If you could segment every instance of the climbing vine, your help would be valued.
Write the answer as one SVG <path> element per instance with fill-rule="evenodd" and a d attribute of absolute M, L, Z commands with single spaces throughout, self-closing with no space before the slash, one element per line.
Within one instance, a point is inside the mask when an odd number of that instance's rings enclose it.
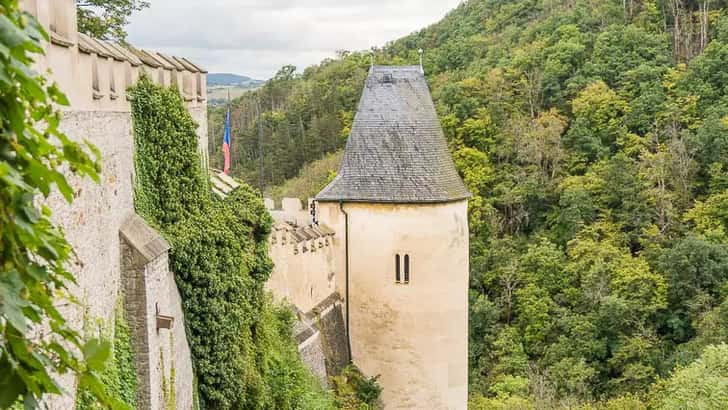
<path fill-rule="evenodd" d="M 136 401 L 138 386 L 138 382 L 134 358 L 131 334 L 121 300 L 116 309 L 116 318 L 114 328 L 113 351 L 113 358 L 117 374 L 112 388 L 119 398 L 134 408 L 136 407 Z"/>
<path fill-rule="evenodd" d="M 125 315 L 123 305 L 124 300 L 120 299 L 116 306 L 113 326 L 102 322 L 90 324 L 87 318 L 86 323 L 87 332 L 100 333 L 100 338 L 112 346 L 112 353 L 105 368 L 99 375 L 100 380 L 106 388 L 110 396 L 132 408 L 136 408 L 136 399 L 138 384 L 134 359 L 131 335 Z M 76 410 L 87 410 L 104 408 L 97 401 L 91 390 L 81 385 L 77 391 Z"/>
<path fill-rule="evenodd" d="M 193 215 L 203 214 L 203 208 L 209 207 L 210 199 L 206 187 L 205 178 L 199 158 L 196 130 L 197 126 L 186 109 L 177 90 L 155 86 L 147 77 L 142 77 L 137 86 L 129 90 L 132 101 L 132 113 L 135 142 L 135 177 L 134 204 L 138 213 L 154 224 L 166 228 Z"/>
<path fill-rule="evenodd" d="M 196 125 L 187 111 L 178 90 L 157 86 L 144 76 L 129 92 L 132 102 L 136 155 L 135 208 L 149 223 L 159 228 L 171 245 L 170 264 L 182 297 L 188 336 L 199 393 L 200 408 L 214 409 L 272 408 L 281 409 L 306 408 L 331 408 L 329 395 L 325 393 L 301 362 L 293 339 L 291 313 L 272 306 L 263 289 L 273 266 L 267 254 L 267 237 L 270 232 L 271 220 L 258 193 L 245 184 L 223 199 L 215 198 L 208 189 L 198 153 Z"/>

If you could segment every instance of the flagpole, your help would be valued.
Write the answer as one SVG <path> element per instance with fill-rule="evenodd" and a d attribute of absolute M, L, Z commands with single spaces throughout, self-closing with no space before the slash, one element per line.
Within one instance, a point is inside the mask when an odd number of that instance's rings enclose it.
<path fill-rule="evenodd" d="M 233 153 L 232 140 L 232 132 L 230 132 L 230 137 L 229 135 L 230 141 L 229 140 L 230 160 L 230 173 L 232 173 L 233 163 L 234 157 Z M 229 122 L 231 104 L 230 91 L 229 87 L 227 90 L 227 104 L 228 116 L 228 120 Z M 230 128 L 232 128 L 231 125 L 230 123 Z"/>
<path fill-rule="evenodd" d="M 227 108 L 225 118 L 223 144 L 224 163 L 223 168 L 223 173 L 230 176 L 231 156 L 231 135 L 230 116 L 230 112 L 229 89 L 228 91 L 228 99 Z"/>

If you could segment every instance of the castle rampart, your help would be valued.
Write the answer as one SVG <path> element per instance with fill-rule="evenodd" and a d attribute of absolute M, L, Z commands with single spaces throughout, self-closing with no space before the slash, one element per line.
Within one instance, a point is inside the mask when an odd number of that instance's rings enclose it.
<path fill-rule="evenodd" d="M 337 375 L 350 359 L 343 316 L 344 309 L 343 299 L 336 290 L 337 265 L 336 260 L 336 244 L 339 240 L 334 231 L 324 224 L 314 222 L 311 212 L 302 208 L 301 200 L 295 198 L 284 198 L 279 209 L 275 209 L 275 203 L 270 199 L 265 200 L 267 207 L 275 222 L 269 240 L 269 254 L 274 263 L 274 267 L 266 286 L 278 299 L 286 300 L 293 305 L 297 312 L 299 318 L 295 331 L 300 353 L 304 363 L 327 384 L 327 376 Z"/>
<path fill-rule="evenodd" d="M 35 63 L 40 72 L 50 72 L 49 76 L 68 97 L 71 111 L 116 112 L 130 113 L 131 107 L 126 95 L 126 89 L 134 84 L 143 73 L 160 85 L 177 87 L 184 99 L 188 109 L 199 126 L 200 151 L 207 166 L 206 70 L 184 58 L 165 55 L 154 51 L 138 49 L 132 46 L 124 46 L 117 43 L 95 39 L 77 31 L 76 10 L 75 0 L 21 0 L 22 7 L 36 16 L 50 34 L 50 42 L 46 46 L 46 56 Z"/>
<path fill-rule="evenodd" d="M 302 209 L 300 199 L 287 198 L 282 201 L 282 210 L 269 210 L 275 221 L 269 240 L 270 256 L 274 263 L 273 271 L 266 287 L 281 299 L 286 299 L 303 312 L 308 312 L 335 291 L 335 276 L 336 268 L 333 247 L 335 239 L 334 231 L 324 225 L 312 223 L 310 214 Z"/>
<path fill-rule="evenodd" d="M 77 32 L 75 0 L 23 0 L 22 7 L 36 16 L 52 37 L 44 46 L 46 54 L 35 62 L 35 69 L 47 75 L 69 99 L 70 105 L 64 108 L 60 129 L 73 139 L 79 141 L 87 140 L 98 148 L 102 155 L 101 183 L 70 176 L 69 181 L 74 190 L 74 203 L 70 207 L 59 194 L 52 194 L 47 202 L 54 213 L 52 218 L 63 227 L 65 235 L 75 252 L 77 263 L 71 267 L 79 285 L 72 291 L 84 305 L 66 304 L 60 308 L 76 329 L 100 319 L 107 325 L 113 324 L 115 310 L 121 299 L 130 325 L 139 381 L 137 409 L 166 409 L 165 397 L 174 397 L 178 409 L 192 409 L 192 368 L 181 303 L 172 272 L 168 268 L 168 251 L 164 246 L 156 248 L 156 252 L 148 253 L 150 244 L 163 243 L 163 239 L 136 216 L 133 203 L 134 145 L 131 105 L 125 91 L 145 73 L 158 84 L 178 87 L 193 118 L 197 121 L 200 151 L 206 163 L 207 139 L 207 120 L 205 71 L 187 60 L 98 40 Z M 69 374 L 60 380 L 67 395 L 47 397 L 47 404 L 50 409 L 74 409 L 76 380 Z M 170 386 L 174 375 L 174 395 L 163 391 L 165 386 Z"/>

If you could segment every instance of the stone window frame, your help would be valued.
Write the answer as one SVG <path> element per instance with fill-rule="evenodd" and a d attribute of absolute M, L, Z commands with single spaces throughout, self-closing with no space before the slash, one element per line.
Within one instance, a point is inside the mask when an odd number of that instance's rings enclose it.
<path fill-rule="evenodd" d="M 178 70 L 174 67 L 170 72 L 170 87 L 180 89 L 179 78 L 180 74 Z"/>
<path fill-rule="evenodd" d="M 203 78 L 202 79 L 203 74 L 201 73 L 196 73 L 195 77 L 196 81 L 196 92 L 198 99 L 198 100 L 202 100 L 206 97 L 203 94 L 203 84 L 202 86 Z"/>
<path fill-rule="evenodd" d="M 124 83 L 121 89 L 124 90 L 131 86 L 133 82 L 132 64 L 130 62 L 126 62 L 124 68 Z"/>

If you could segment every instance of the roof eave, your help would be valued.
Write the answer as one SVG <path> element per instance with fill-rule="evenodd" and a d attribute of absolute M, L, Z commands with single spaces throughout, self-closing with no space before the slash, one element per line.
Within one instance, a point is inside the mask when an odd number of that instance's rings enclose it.
<path fill-rule="evenodd" d="M 360 203 L 383 204 L 440 204 L 458 202 L 471 199 L 472 195 L 468 194 L 469 195 L 443 199 L 434 199 L 412 200 L 393 199 L 389 200 L 385 199 L 372 199 L 350 198 L 323 198 L 317 197 L 313 199 L 317 202 L 328 203 Z"/>

